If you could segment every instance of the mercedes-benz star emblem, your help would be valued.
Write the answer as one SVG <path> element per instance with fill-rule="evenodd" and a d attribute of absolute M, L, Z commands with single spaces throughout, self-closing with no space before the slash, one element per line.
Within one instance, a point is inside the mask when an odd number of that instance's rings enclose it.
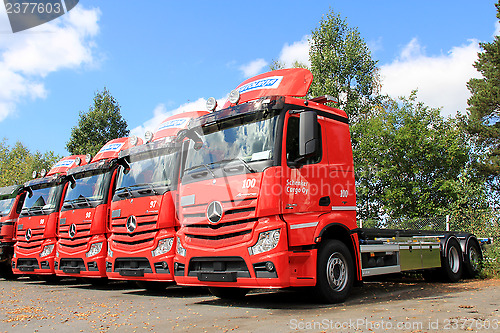
<path fill-rule="evenodd" d="M 136 217 L 132 215 L 128 217 L 126 223 L 126 227 L 129 233 L 130 231 L 130 233 L 134 232 L 137 226 L 137 224 Z"/>
<path fill-rule="evenodd" d="M 206 215 L 207 218 L 210 223 L 215 224 L 219 222 L 222 219 L 223 215 L 223 209 L 222 204 L 218 201 L 214 201 L 209 204 L 207 208 Z"/>
<path fill-rule="evenodd" d="M 26 241 L 29 241 L 31 239 L 32 235 L 32 231 L 31 229 L 27 229 L 25 236 Z"/>
<path fill-rule="evenodd" d="M 71 224 L 69 229 L 69 233 L 68 233 L 71 238 L 73 238 L 76 234 L 76 226 L 75 224 Z"/>

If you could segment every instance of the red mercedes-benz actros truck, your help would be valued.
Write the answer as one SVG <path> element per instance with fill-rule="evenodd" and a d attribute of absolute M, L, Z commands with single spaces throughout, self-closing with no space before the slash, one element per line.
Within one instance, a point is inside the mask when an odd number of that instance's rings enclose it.
<path fill-rule="evenodd" d="M 175 139 L 178 132 L 185 129 L 191 118 L 206 114 L 206 111 L 182 113 L 168 118 L 162 122 L 154 134 L 146 133 L 147 144 L 120 152 L 120 166 L 117 177 L 116 188 L 111 204 L 111 232 L 108 242 L 108 247 L 106 263 L 108 277 L 114 279 L 138 281 L 141 287 L 152 289 L 164 286 L 166 282 L 173 282 L 173 260 L 175 248 L 175 234 L 178 224 L 174 203 L 177 184 L 179 165 L 178 146 Z"/>
<path fill-rule="evenodd" d="M 344 111 L 325 105 L 333 99 L 325 96 L 310 99 L 296 98 L 306 96 L 313 77 L 307 69 L 285 69 L 262 74 L 244 81 L 230 95 L 224 108 L 202 117 L 189 126 L 186 136 L 190 138 L 178 191 L 180 228 L 177 233 L 177 245 L 174 267 L 175 280 L 179 285 L 208 286 L 214 295 L 221 297 L 241 297 L 251 288 L 311 287 L 311 294 L 325 302 L 340 302 L 345 300 L 355 282 L 369 276 L 408 271 L 429 270 L 452 281 L 458 280 L 464 271 L 475 274 L 481 255 L 480 243 L 473 235 L 439 231 L 365 229 L 357 227 L 355 181 L 348 117 Z"/>
<path fill-rule="evenodd" d="M 40 173 L 41 178 L 34 179 L 24 184 L 24 188 L 27 193 L 17 222 L 16 233 L 16 240 L 12 262 L 12 269 L 15 274 L 41 275 L 48 279 L 55 277 L 54 265 L 56 237 L 60 209 L 68 184 L 66 173 L 70 169 L 87 163 L 84 155 L 73 155 L 64 158 L 54 165 L 47 174 L 43 169 Z"/>
<path fill-rule="evenodd" d="M 142 144 L 142 140 L 133 136 L 114 139 L 105 144 L 95 156 L 89 164 L 68 170 L 67 175 L 70 185 L 66 192 L 59 217 L 59 226 L 57 232 L 57 237 L 55 267 L 55 273 L 59 276 L 69 276 L 87 278 L 90 283 L 101 283 L 107 281 L 105 261 L 107 250 L 107 238 L 109 234 L 109 223 L 110 207 L 118 165 L 118 156 L 119 152 Z"/>
<path fill-rule="evenodd" d="M 22 207 L 26 193 L 21 185 L 14 185 L 0 188 L 0 276 L 6 279 L 16 279 L 18 276 L 12 273 L 12 269 L 11 262 L 14 251 L 14 245 L 15 241 L 14 236 L 15 225 Z"/>

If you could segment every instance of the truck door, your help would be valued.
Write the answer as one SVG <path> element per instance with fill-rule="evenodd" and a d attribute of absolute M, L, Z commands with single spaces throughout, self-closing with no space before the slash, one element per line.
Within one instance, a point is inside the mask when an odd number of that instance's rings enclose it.
<path fill-rule="evenodd" d="M 300 164 L 295 163 L 299 156 L 299 114 L 287 114 L 285 125 L 282 162 L 283 169 L 282 188 L 282 204 L 281 211 L 289 229 L 289 241 L 291 246 L 310 243 L 317 225 L 319 215 L 330 210 L 331 199 L 331 183 L 329 177 L 328 156 L 326 149 L 325 131 L 321 127 L 321 119 L 319 119 L 319 129 L 320 137 L 319 148 L 316 154 Z"/>

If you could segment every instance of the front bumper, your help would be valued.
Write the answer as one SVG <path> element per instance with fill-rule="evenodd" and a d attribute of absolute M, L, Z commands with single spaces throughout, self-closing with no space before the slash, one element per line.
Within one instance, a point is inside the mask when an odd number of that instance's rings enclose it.
<path fill-rule="evenodd" d="M 166 253 L 153 257 L 152 252 L 156 247 L 157 242 L 150 248 L 142 249 L 134 251 L 126 251 L 115 248 L 108 244 L 110 250 L 106 259 L 106 274 L 109 279 L 124 280 L 147 281 L 174 282 L 173 270 L 173 266 L 175 246 L 175 239 L 172 248 Z"/>
<path fill-rule="evenodd" d="M 54 248 L 51 253 L 43 257 L 39 257 L 45 247 L 46 246 L 53 245 L 55 249 L 55 239 L 46 239 L 43 243 L 41 247 L 37 247 L 37 249 L 30 251 L 22 250 L 21 252 L 15 245 L 14 250 L 14 255 L 12 259 L 12 270 L 14 274 L 43 275 L 54 275 L 55 273 L 54 266 L 55 252 Z"/>
<path fill-rule="evenodd" d="M 83 277 L 96 278 L 102 278 L 106 277 L 106 263 L 107 241 L 104 235 L 97 236 L 94 236 L 86 248 L 78 251 L 72 251 L 71 249 L 65 248 L 57 244 L 56 249 L 56 256 L 54 265 L 56 275 L 61 276 Z M 86 255 L 92 244 L 100 243 L 101 241 L 102 245 L 101 250 L 95 255 L 88 257 Z"/>

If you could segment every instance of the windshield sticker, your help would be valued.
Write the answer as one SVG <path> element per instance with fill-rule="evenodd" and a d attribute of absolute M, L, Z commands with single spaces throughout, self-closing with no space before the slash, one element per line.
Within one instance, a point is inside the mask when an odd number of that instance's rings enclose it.
<path fill-rule="evenodd" d="M 261 89 L 277 89 L 281 82 L 283 78 L 283 76 L 272 76 L 274 77 L 269 77 L 253 81 L 246 84 L 238 88 L 238 90 L 240 94 L 251 91 Z"/>
<path fill-rule="evenodd" d="M 115 143 L 107 144 L 101 148 L 101 149 L 98 153 L 98 154 L 107 152 L 111 152 L 113 151 L 115 152 L 120 151 L 125 142 L 121 143 Z"/>
<path fill-rule="evenodd" d="M 73 159 L 69 159 L 67 160 L 59 161 L 55 166 L 54 164 L 53 168 L 65 167 L 69 167 L 73 164 L 75 160 Z"/>
<path fill-rule="evenodd" d="M 177 118 L 179 119 L 175 119 L 167 121 L 160 125 L 160 126 L 157 131 L 158 131 L 171 128 L 185 128 L 190 118 Z"/>

